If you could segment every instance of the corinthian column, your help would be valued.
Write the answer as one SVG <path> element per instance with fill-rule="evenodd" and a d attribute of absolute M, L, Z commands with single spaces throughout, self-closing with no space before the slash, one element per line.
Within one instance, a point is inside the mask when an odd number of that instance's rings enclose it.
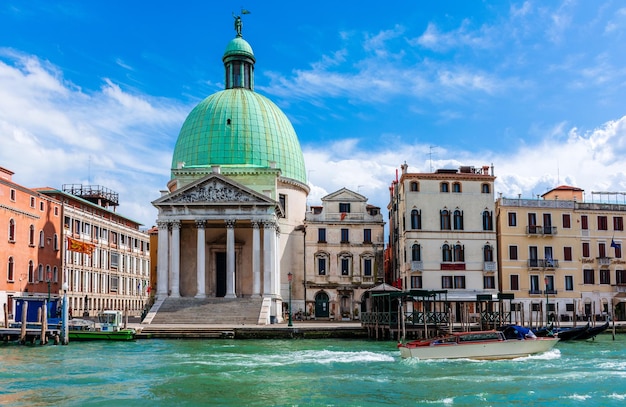
<path fill-rule="evenodd" d="M 260 247 L 260 231 L 258 222 L 255 221 L 251 223 L 253 228 L 252 253 L 252 261 L 253 283 L 253 288 L 252 297 L 259 297 L 261 292 L 260 289 L 261 284 L 261 280 Z"/>
<path fill-rule="evenodd" d="M 170 296 L 176 298 L 180 297 L 180 238 L 181 220 L 176 221 L 172 222 L 172 234 L 171 257 L 171 292 Z"/>
<path fill-rule="evenodd" d="M 167 297 L 169 288 L 168 284 L 169 264 L 169 226 L 168 222 L 162 221 L 157 221 L 158 229 L 158 247 L 157 270 L 157 298 L 160 299 Z"/>
<path fill-rule="evenodd" d="M 226 287 L 226 293 L 225 298 L 236 298 L 235 289 L 235 243 L 234 228 L 235 220 L 226 220 L 227 228 L 227 264 Z"/>
<path fill-rule="evenodd" d="M 197 289 L 196 298 L 206 298 L 205 286 L 206 286 L 205 276 L 206 272 L 205 271 L 206 265 L 205 258 L 206 254 L 205 233 L 205 220 L 196 220 L 197 234 Z"/>

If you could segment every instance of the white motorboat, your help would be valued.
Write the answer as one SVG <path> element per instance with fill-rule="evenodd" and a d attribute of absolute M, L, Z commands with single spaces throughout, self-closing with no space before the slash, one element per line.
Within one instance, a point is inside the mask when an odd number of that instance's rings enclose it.
<path fill-rule="evenodd" d="M 545 352 L 550 350 L 558 343 L 559 338 L 541 338 L 507 339 L 502 331 L 483 331 L 452 333 L 447 336 L 424 340 L 418 340 L 397 344 L 402 358 L 435 359 L 457 359 L 461 358 L 485 360 L 498 359 L 511 359 Z"/>

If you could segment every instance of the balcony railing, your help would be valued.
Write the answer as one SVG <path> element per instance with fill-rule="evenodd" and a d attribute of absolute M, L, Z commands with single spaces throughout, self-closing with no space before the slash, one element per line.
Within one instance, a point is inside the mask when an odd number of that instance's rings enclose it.
<path fill-rule="evenodd" d="M 483 266 L 483 271 L 488 272 L 495 272 L 497 267 L 496 266 L 496 262 L 492 261 L 484 261 Z"/>
<path fill-rule="evenodd" d="M 554 259 L 528 259 L 527 262 L 528 268 L 533 269 L 554 269 L 559 268 L 559 264 L 558 260 Z"/>
<path fill-rule="evenodd" d="M 607 257 L 599 257 L 597 258 L 599 266 L 607 266 L 611 264 L 611 258 Z"/>
<path fill-rule="evenodd" d="M 557 295 L 557 290 L 553 289 L 548 289 L 544 291 L 544 294 L 551 295 Z"/>
<path fill-rule="evenodd" d="M 529 289 L 529 295 L 540 295 L 542 294 L 542 290 L 535 289 L 531 289 L 530 291 Z"/>
<path fill-rule="evenodd" d="M 529 225 L 531 226 L 527 226 L 526 231 L 527 235 L 544 236 L 556 235 L 557 233 L 557 227 L 555 226 L 548 226 L 542 227 L 544 226 Z"/>
<path fill-rule="evenodd" d="M 411 261 L 411 271 L 423 271 L 423 262 L 421 261 Z"/>

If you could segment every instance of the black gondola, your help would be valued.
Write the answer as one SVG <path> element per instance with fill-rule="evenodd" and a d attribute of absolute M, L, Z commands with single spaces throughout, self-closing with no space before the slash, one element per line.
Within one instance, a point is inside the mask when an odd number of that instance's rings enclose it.
<path fill-rule="evenodd" d="M 581 340 L 594 339 L 596 335 L 606 330 L 609 326 L 609 322 L 606 322 L 604 325 L 592 327 L 589 328 L 584 332 L 580 335 L 575 338 L 577 340 Z"/>

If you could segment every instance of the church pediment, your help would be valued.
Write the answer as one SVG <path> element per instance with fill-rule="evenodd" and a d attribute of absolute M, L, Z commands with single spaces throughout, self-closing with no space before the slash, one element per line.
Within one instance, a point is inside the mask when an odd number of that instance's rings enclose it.
<path fill-rule="evenodd" d="M 163 205 L 181 204 L 185 205 L 190 204 L 231 204 L 238 205 L 242 204 L 269 205 L 277 204 L 271 199 L 248 188 L 241 184 L 216 174 L 212 174 L 158 199 L 152 203 L 156 206 Z"/>
<path fill-rule="evenodd" d="M 362 195 L 350 190 L 346 188 L 343 188 L 330 194 L 326 196 L 321 199 L 323 202 L 332 201 L 357 202 L 366 202 L 367 198 Z"/>

